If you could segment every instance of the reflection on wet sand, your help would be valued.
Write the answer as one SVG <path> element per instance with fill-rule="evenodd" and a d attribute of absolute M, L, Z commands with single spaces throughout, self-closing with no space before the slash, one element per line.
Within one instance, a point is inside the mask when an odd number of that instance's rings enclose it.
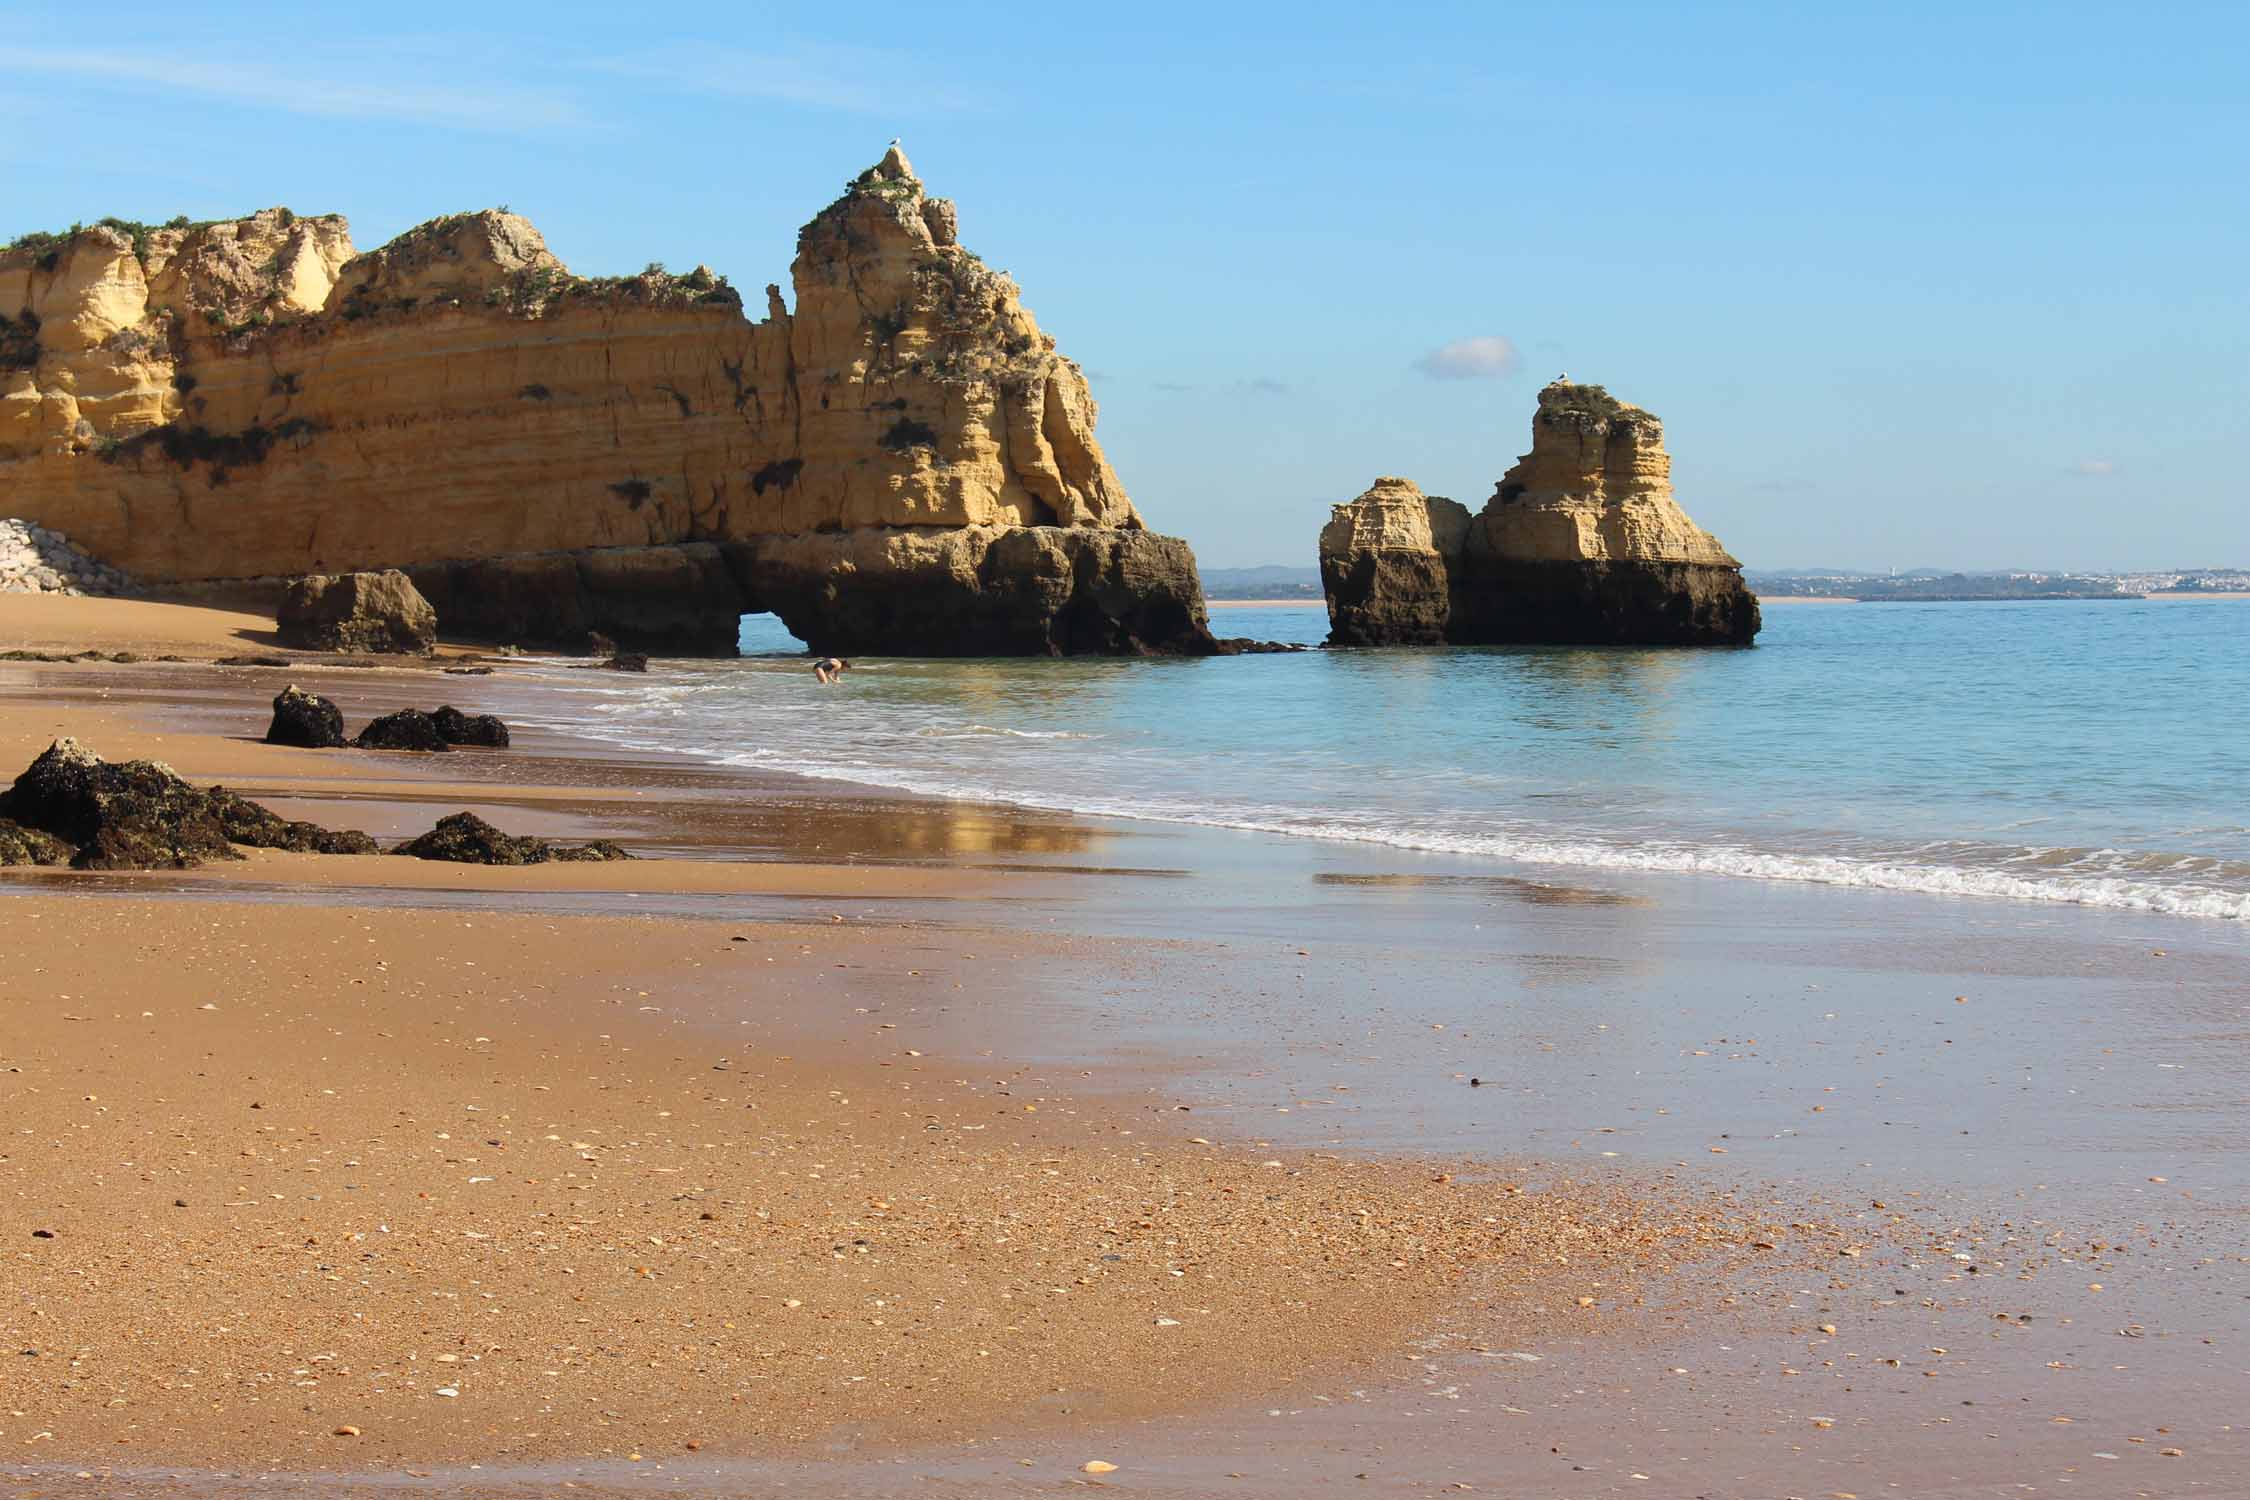
<path fill-rule="evenodd" d="M 1360 888 L 1439 889 L 1485 892 L 1537 906 L 1640 906 L 1648 904 L 1645 898 L 1615 890 L 1554 884 L 1515 877 L 1491 875 L 1457 875 L 1318 872 L 1313 875 L 1314 884 Z"/>

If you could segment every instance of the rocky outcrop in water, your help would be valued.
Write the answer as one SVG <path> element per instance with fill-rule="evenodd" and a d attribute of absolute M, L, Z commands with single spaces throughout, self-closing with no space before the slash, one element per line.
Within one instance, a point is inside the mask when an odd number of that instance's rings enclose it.
<path fill-rule="evenodd" d="M 0 864 L 13 846 L 27 847 L 33 863 L 55 863 L 63 845 L 73 868 L 101 870 L 139 870 L 193 867 L 211 859 L 241 859 L 237 845 L 319 853 L 376 853 L 378 848 L 367 834 L 288 820 L 222 787 L 194 788 L 161 763 L 148 761 L 106 762 L 74 740 L 64 737 L 35 759 L 0 800 Z M 24 830 L 46 837 L 27 841 Z"/>
<path fill-rule="evenodd" d="M 1466 508 L 1447 498 L 1426 496 L 1411 480 L 1386 475 L 1352 502 L 1335 506 L 1319 540 L 1320 567 L 1331 616 L 1331 643 L 1347 646 L 1444 644 L 1452 612 L 1452 573 L 1459 565 L 1471 518 Z"/>
<path fill-rule="evenodd" d="M 897 652 L 1209 649 L 1200 593 L 1182 543 L 1148 534 L 1094 437 L 1095 407 L 1082 372 L 1036 325 L 1015 283 L 960 245 L 954 206 L 931 197 L 895 148 L 802 230 L 792 271 L 794 309 L 770 286 L 755 322 L 730 284 L 705 270 L 593 279 L 571 274 L 528 222 L 500 210 L 433 220 L 370 254 L 355 254 L 344 222 L 271 211 L 230 223 L 152 227 L 114 222 L 0 251 L 0 486 L 15 507 L 146 580 L 177 581 L 407 568 L 451 630 L 574 643 L 596 629 L 638 649 L 731 649 L 740 612 L 774 608 L 806 639 Z"/>
<path fill-rule="evenodd" d="M 612 841 L 599 840 L 580 846 L 557 845 L 536 837 L 506 835 L 474 814 L 464 811 L 442 818 L 432 830 L 391 850 L 392 854 L 448 862 L 516 866 L 554 862 L 596 862 L 631 859 L 635 857 Z"/>
<path fill-rule="evenodd" d="M 283 644 L 298 649 L 336 652 L 390 654 L 429 654 L 436 644 L 437 613 L 404 572 L 394 569 L 335 575 L 309 575 L 292 580 L 283 593 L 277 612 L 277 630 Z"/>
<path fill-rule="evenodd" d="M 1653 415 L 1614 399 L 1602 387 L 1557 382 L 1540 391 L 1531 451 L 1510 468 L 1481 512 L 1473 516 L 1450 500 L 1424 495 L 1408 481 L 1385 478 L 1353 502 L 1337 506 L 1321 538 L 1321 565 L 1335 645 L 1539 643 L 1749 645 L 1760 627 L 1760 612 L 1734 558 L 1686 516 L 1673 498 L 1661 424 Z"/>

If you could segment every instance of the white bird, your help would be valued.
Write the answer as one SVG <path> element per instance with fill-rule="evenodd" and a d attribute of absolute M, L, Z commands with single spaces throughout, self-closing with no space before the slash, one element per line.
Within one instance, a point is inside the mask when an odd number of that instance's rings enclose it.
<path fill-rule="evenodd" d="M 1567 383 L 1569 378 L 1566 370 L 1558 374 L 1556 378 L 1556 383 Z"/>
<path fill-rule="evenodd" d="M 897 137 L 892 137 L 888 143 L 889 147 L 898 149 L 901 145 L 901 139 Z"/>

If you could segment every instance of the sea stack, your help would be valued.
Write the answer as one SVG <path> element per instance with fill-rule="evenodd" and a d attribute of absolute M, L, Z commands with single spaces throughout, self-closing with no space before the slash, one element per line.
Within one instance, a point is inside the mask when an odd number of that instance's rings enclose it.
<path fill-rule="evenodd" d="M 1205 653 L 1213 648 L 1187 544 L 1148 532 L 1094 437 L 1096 409 L 1082 372 L 1035 323 L 1015 283 L 960 245 L 955 206 L 930 196 L 896 146 L 800 232 L 791 306 L 769 285 L 750 318 L 736 289 L 704 267 L 594 279 L 574 274 L 521 216 L 494 209 L 433 219 L 372 252 L 357 252 L 344 219 L 269 210 L 242 220 L 147 227 L 116 220 L 0 251 L 0 510 L 65 532 L 95 556 L 155 584 L 404 569 L 452 632 L 575 644 L 594 631 L 640 649 L 731 651 L 741 613 L 772 610 L 815 649 L 852 654 Z"/>
<path fill-rule="evenodd" d="M 1320 538 L 1320 566 L 1331 619 L 1330 644 L 1342 646 L 1445 645 L 1452 614 L 1453 572 L 1459 566 L 1473 517 L 1464 505 L 1443 497 L 1425 496 L 1412 480 L 1386 475 L 1355 500 L 1336 506 Z"/>
<path fill-rule="evenodd" d="M 1693 523 L 1673 498 L 1661 423 L 1653 414 L 1614 399 L 1600 386 L 1556 381 L 1540 391 L 1531 451 L 1506 472 L 1482 511 L 1472 517 L 1452 501 L 1424 495 L 1408 481 L 1386 478 L 1353 502 L 1337 506 L 1321 538 L 1321 567 L 1336 645 L 1513 644 L 1747 645 L 1761 625 L 1758 603 L 1742 581 L 1739 563 L 1711 535 Z"/>

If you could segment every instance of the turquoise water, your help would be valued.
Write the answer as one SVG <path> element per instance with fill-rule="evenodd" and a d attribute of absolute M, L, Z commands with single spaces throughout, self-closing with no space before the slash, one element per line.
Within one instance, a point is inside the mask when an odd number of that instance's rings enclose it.
<path fill-rule="evenodd" d="M 620 744 L 927 794 L 1443 852 L 1536 871 L 1654 870 L 2091 905 L 2238 920 L 2250 918 L 2250 602 L 1774 605 L 1758 647 L 1741 651 L 1486 648 L 1292 654 L 1191 661 L 865 659 L 837 688 L 819 688 L 794 643 L 767 617 L 745 621 L 744 651 L 743 661 L 663 663 L 644 680 L 557 672 L 580 711 L 552 724 Z M 1220 633 L 1316 642 L 1327 624 L 1319 607 L 1217 611 Z"/>

